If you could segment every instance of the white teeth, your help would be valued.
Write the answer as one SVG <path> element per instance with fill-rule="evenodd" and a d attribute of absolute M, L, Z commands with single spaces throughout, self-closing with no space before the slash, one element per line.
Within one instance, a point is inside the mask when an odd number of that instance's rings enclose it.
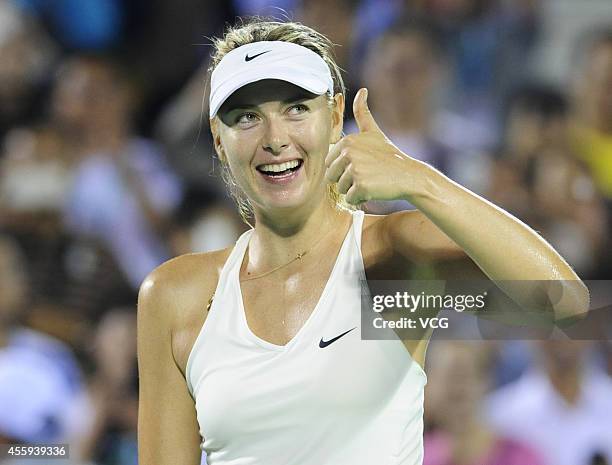
<path fill-rule="evenodd" d="M 269 172 L 281 172 L 296 167 L 300 164 L 298 160 L 292 160 L 290 161 L 278 164 L 271 164 L 261 165 L 259 168 L 260 171 Z"/>

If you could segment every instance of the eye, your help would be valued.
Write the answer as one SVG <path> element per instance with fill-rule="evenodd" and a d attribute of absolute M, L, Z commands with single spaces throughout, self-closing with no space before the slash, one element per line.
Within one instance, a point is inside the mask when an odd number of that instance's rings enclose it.
<path fill-rule="evenodd" d="M 256 114 L 252 112 L 246 112 L 237 116 L 235 120 L 235 123 L 240 125 L 243 126 L 248 125 L 251 123 L 255 122 L 257 118 Z"/>
<path fill-rule="evenodd" d="M 299 115 L 308 111 L 310 109 L 304 104 L 299 103 L 301 104 L 297 104 L 290 106 L 288 112 L 292 115 Z"/>

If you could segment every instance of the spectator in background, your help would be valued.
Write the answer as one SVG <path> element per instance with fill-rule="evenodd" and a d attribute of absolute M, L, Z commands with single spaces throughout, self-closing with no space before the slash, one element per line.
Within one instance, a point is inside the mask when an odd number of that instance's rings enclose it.
<path fill-rule="evenodd" d="M 455 108 L 466 117 L 474 120 L 495 135 L 497 128 L 491 124 L 497 122 L 497 115 L 504 97 L 524 76 L 532 52 L 540 33 L 540 0 L 515 1 L 491 0 L 424 0 L 421 7 L 432 19 L 442 33 L 444 45 L 452 60 L 453 85 L 450 90 Z"/>
<path fill-rule="evenodd" d="M 20 320 L 21 315 L 25 309 L 26 303 L 28 297 L 28 286 L 25 268 L 25 264 L 15 244 L 8 236 L 1 234 L 0 237 L 0 347 L 4 347 L 8 346 L 14 328 Z"/>
<path fill-rule="evenodd" d="M 404 18 L 389 29 L 369 47 L 363 67 L 363 82 L 369 91 L 369 101 L 373 111 L 379 110 L 378 124 L 400 149 L 414 157 L 428 163 L 477 192 L 483 190 L 478 184 L 487 174 L 487 159 L 458 151 L 444 139 L 445 131 L 441 126 L 440 111 L 436 101 L 441 85 L 439 78 L 442 67 L 441 52 L 434 30 L 423 18 Z M 367 207 L 371 213 L 388 213 L 394 210 L 411 208 L 409 203 L 404 201 L 388 202 L 368 202 Z M 347 132 L 355 132 L 353 123 L 347 128 Z"/>
<path fill-rule="evenodd" d="M 181 198 L 181 182 L 170 169 L 158 146 L 152 141 L 134 136 L 131 124 L 135 96 L 122 69 L 108 60 L 97 57 L 76 56 L 66 61 L 59 72 L 54 91 L 52 109 L 55 123 L 76 151 L 75 179 L 65 208 L 65 222 L 71 232 L 97 237 L 104 242 L 115 258 L 135 290 L 149 272 L 170 256 L 165 241 L 169 217 Z"/>
<path fill-rule="evenodd" d="M 244 223 L 229 200 L 214 193 L 193 188 L 187 191 L 180 206 L 177 210 L 173 223 L 173 229 L 171 235 L 172 250 L 174 255 L 179 255 L 196 252 L 207 252 L 232 246 L 242 232 L 246 231 Z"/>
<path fill-rule="evenodd" d="M 127 284 L 116 262 L 103 245 L 91 237 L 83 237 L 65 232 L 62 222 L 62 213 L 73 184 L 75 162 L 74 155 L 75 149 L 68 144 L 65 137 L 52 125 L 46 123 L 39 126 L 11 130 L 5 138 L 0 163 L 0 224 L 13 235 L 24 250 L 32 284 L 32 303 L 29 314 L 31 324 L 77 347 L 81 336 L 80 331 L 110 305 L 135 299 L 133 292 Z"/>
<path fill-rule="evenodd" d="M 596 271 L 600 254 L 607 246 L 608 233 L 605 207 L 585 166 L 577 160 L 569 136 L 569 113 L 567 101 L 561 93 L 545 85 L 527 85 L 517 90 L 509 100 L 504 140 L 492 172 L 492 179 L 487 197 L 531 225 L 556 247 L 581 276 L 593 276 Z"/>
<path fill-rule="evenodd" d="M 408 18 L 388 29 L 368 47 L 362 67 L 362 79 L 369 92 L 369 106 L 377 113 L 379 126 L 399 148 L 414 157 L 427 162 L 446 173 L 447 163 L 450 156 L 450 150 L 441 144 L 432 128 L 433 108 L 433 99 L 437 83 L 437 69 L 440 65 L 438 44 L 432 31 L 424 21 Z M 407 201 L 371 201 L 366 204 L 367 211 L 371 213 L 385 214 L 397 210 L 413 208 Z M 352 121 L 346 131 L 349 133 L 357 131 Z"/>
<path fill-rule="evenodd" d="M 5 236 L 0 235 L 0 443 L 24 444 L 45 442 L 74 443 L 88 426 L 88 400 L 83 388 L 80 369 L 70 349 L 59 341 L 45 334 L 23 327 L 22 323 L 28 302 L 28 284 L 23 258 L 15 243 Z"/>
<path fill-rule="evenodd" d="M 578 71 L 574 77 L 574 138 L 578 156 L 587 163 L 599 189 L 612 204 L 612 25 L 608 28 L 591 35 L 586 40 L 586 44 L 578 48 L 577 57 Z"/>
<path fill-rule="evenodd" d="M 482 419 L 483 402 L 490 387 L 491 364 L 489 358 L 490 351 L 486 343 L 439 341 L 432 341 L 428 350 L 428 382 L 426 392 L 426 410 L 430 428 L 429 432 L 425 434 L 423 465 L 540 465 L 545 464 L 539 456 L 521 441 L 513 440 L 493 432 Z"/>
<path fill-rule="evenodd" d="M 417 2 L 406 0 L 361 0 L 356 13 L 351 64 L 355 70 L 361 69 L 362 58 L 369 45 L 392 26 L 398 17 L 419 14 L 431 21 L 439 35 L 441 46 L 449 65 L 445 72 L 448 77 L 441 99 L 450 111 L 444 115 L 445 137 L 453 141 L 452 145 L 457 149 L 481 151 L 492 148 L 498 135 L 498 113 L 503 97 L 524 75 L 539 34 L 540 24 L 540 0 L 515 1 L 507 2 L 500 0 L 422 0 Z"/>
<path fill-rule="evenodd" d="M 21 229 L 34 229 L 38 226 L 34 223 L 46 217 L 56 222 L 62 209 L 72 181 L 72 160 L 57 132 L 46 124 L 36 127 L 15 128 L 8 132 L 1 147 L 0 168 L 0 221 L 3 225 Z"/>
<path fill-rule="evenodd" d="M 577 49 L 576 67 L 578 71 L 574 74 L 574 116 L 573 139 L 578 157 L 587 164 L 599 190 L 605 198 L 608 212 L 608 229 L 612 231 L 612 24 L 589 35 Z M 609 244 L 602 252 L 599 276 L 606 278 L 612 276 L 612 248 Z"/>
<path fill-rule="evenodd" d="M 120 0 L 127 13 L 127 20 L 125 30 L 126 39 L 122 44 L 122 54 L 130 64 L 131 77 L 137 82 L 138 89 L 143 93 L 143 109 L 138 120 L 139 127 L 148 133 L 152 128 L 153 119 L 167 103 L 173 99 L 189 78 L 206 59 L 210 50 L 206 45 L 208 37 L 214 36 L 219 33 L 224 23 L 235 17 L 231 2 L 224 0 L 183 0 L 177 3 L 165 0 Z M 201 95 L 195 99 L 197 103 L 201 102 Z"/>
<path fill-rule="evenodd" d="M 214 152 L 207 118 L 202 116 L 207 112 L 206 80 L 208 61 L 206 61 L 166 106 L 162 110 L 154 125 L 154 135 L 166 148 L 178 173 L 188 186 L 209 192 L 213 195 L 230 199 L 220 175 L 220 165 Z"/>
<path fill-rule="evenodd" d="M 535 345 L 538 363 L 518 380 L 493 393 L 489 400 L 488 416 L 496 431 L 525 442 L 540 452 L 549 465 L 591 465 L 601 458 L 612 464 L 612 382 L 609 377 L 588 359 L 592 345 L 587 341 L 556 340 L 552 341 L 540 341 Z"/>
<path fill-rule="evenodd" d="M 136 437 L 137 423 L 138 395 L 136 349 L 136 313 L 134 308 L 116 308 L 108 311 L 99 324 L 93 343 L 91 355 L 95 366 L 95 370 L 89 381 L 89 391 L 93 406 L 91 413 L 92 427 L 76 448 L 80 460 L 107 465 L 137 465 L 137 441 Z"/>
<path fill-rule="evenodd" d="M 568 90 L 572 79 L 581 68 L 580 64 L 584 56 L 584 47 L 575 47 L 581 39 L 602 28 L 609 28 L 612 23 L 612 10 L 609 0 L 588 0 L 588 2 L 573 0 L 503 0 L 509 3 L 522 3 L 535 2 L 539 3 L 540 34 L 533 54 L 529 71 L 539 78 L 561 84 Z"/>
<path fill-rule="evenodd" d="M 375 109 L 379 109 L 380 116 L 378 122 L 385 132 L 400 148 L 413 156 L 429 163 L 445 172 L 449 156 L 449 148 L 442 146 L 432 125 L 435 114 L 435 98 L 440 82 L 438 78 L 441 65 L 440 58 L 440 50 L 434 32 L 424 20 L 413 18 L 406 18 L 389 29 L 375 42 L 368 49 L 363 66 L 363 84 L 368 88 L 370 105 Z"/>
<path fill-rule="evenodd" d="M 38 115 L 39 107 L 40 90 L 46 81 L 56 54 L 56 49 L 54 44 L 33 19 L 22 13 L 8 1 L 2 0 L 0 4 L 0 139 L 13 127 L 25 124 Z"/>

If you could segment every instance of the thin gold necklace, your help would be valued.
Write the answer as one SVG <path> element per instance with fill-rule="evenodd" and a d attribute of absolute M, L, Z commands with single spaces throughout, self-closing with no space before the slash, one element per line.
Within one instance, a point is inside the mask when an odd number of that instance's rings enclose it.
<path fill-rule="evenodd" d="M 322 236 L 309 248 L 297 254 L 294 258 L 289 261 L 266 272 L 255 276 L 253 276 L 240 280 L 240 282 L 255 280 L 268 275 L 280 269 L 285 267 L 294 262 L 303 258 L 307 254 L 313 250 L 329 233 L 332 229 L 331 228 Z"/>
<path fill-rule="evenodd" d="M 304 256 L 315 248 L 329 233 L 331 230 L 330 228 L 325 234 L 308 249 L 302 252 L 297 254 L 293 259 L 288 262 L 259 275 L 240 280 L 240 282 L 243 282 L 257 279 L 270 274 L 292 263 L 297 260 L 301 260 Z M 207 313 L 210 309 L 214 298 L 214 292 L 208 301 L 206 309 Z"/>

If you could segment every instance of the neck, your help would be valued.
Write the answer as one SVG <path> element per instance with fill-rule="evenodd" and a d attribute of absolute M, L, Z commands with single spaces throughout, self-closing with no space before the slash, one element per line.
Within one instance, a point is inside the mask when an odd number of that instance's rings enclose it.
<path fill-rule="evenodd" d="M 255 273 L 281 265 L 293 259 L 299 254 L 307 251 L 315 245 L 319 239 L 342 223 L 344 214 L 336 209 L 326 198 L 312 208 L 296 209 L 290 212 L 274 213 L 256 213 L 256 226 L 249 245 L 248 256 L 248 267 Z"/>
<path fill-rule="evenodd" d="M 569 405 L 575 405 L 578 401 L 580 396 L 581 374 L 578 368 L 563 370 L 555 370 L 549 369 L 548 372 L 549 381 L 559 396 Z"/>
<path fill-rule="evenodd" d="M 415 101 L 410 104 L 410 109 L 409 113 L 402 105 L 388 107 L 386 111 L 380 115 L 380 119 L 381 127 L 384 127 L 386 131 L 393 132 L 411 132 L 425 134 L 428 132 L 429 111 L 427 105 L 423 102 Z"/>

